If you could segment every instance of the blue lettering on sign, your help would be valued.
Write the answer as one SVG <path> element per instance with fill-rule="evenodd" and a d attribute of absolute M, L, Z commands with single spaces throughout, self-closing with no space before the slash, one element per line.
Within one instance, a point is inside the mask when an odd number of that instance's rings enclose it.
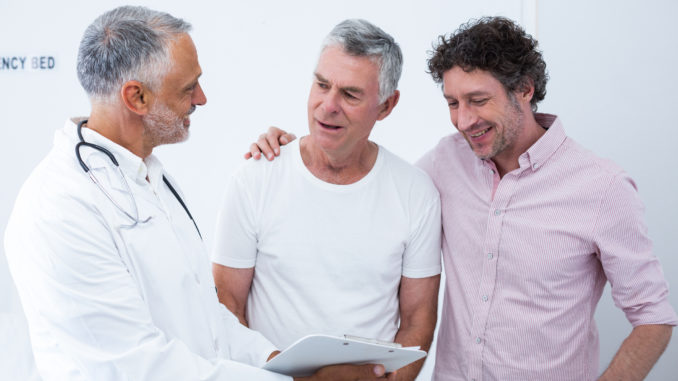
<path fill-rule="evenodd" d="M 54 68 L 55 66 L 55 61 L 54 57 L 50 56 L 42 56 L 38 57 L 32 57 L 32 69 L 39 70 L 50 70 Z"/>
<path fill-rule="evenodd" d="M 53 70 L 56 65 L 56 59 L 52 56 L 36 56 L 30 57 L 30 67 L 26 64 L 29 57 L 13 56 L 4 56 L 0 58 L 0 70 L 12 70 L 14 71 L 30 69 L 35 70 Z"/>
<path fill-rule="evenodd" d="M 2 57 L 1 61 L 0 70 L 17 70 L 21 69 L 21 70 L 25 69 L 25 65 L 26 57 L 19 57 L 13 56 L 15 57 Z"/>

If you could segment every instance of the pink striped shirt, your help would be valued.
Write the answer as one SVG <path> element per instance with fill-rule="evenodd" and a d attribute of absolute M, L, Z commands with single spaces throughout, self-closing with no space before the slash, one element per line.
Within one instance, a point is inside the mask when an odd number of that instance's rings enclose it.
<path fill-rule="evenodd" d="M 619 168 L 609 161 L 598 158 L 567 137 L 559 120 L 554 115 L 537 114 L 537 121 L 549 130 L 519 159 L 520 167 L 500 179 L 492 161 L 478 159 L 460 133 L 446 137 L 418 163 L 433 179 L 441 195 L 443 226 L 443 258 L 447 278 L 434 374 L 434 380 L 591 380 L 598 376 L 598 335 L 593 315 L 606 281 L 610 280 L 613 299 L 634 326 L 645 324 L 678 324 L 678 318 L 667 300 L 668 289 L 659 264 L 652 251 L 643 217 L 643 208 L 633 181 Z"/>

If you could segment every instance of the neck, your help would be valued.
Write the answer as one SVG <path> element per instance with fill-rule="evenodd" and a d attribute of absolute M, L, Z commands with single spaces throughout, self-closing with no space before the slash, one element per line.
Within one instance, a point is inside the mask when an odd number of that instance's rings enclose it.
<path fill-rule="evenodd" d="M 502 177 L 507 173 L 519 168 L 519 157 L 528 150 L 546 131 L 536 120 L 533 113 L 530 112 L 524 119 L 524 125 L 519 134 L 515 140 L 515 144 L 507 148 L 495 156 L 491 159 L 497 168 L 500 177 Z"/>
<path fill-rule="evenodd" d="M 149 156 L 152 152 L 153 147 L 149 147 L 144 143 L 143 134 L 144 128 L 141 120 L 138 115 L 131 115 L 126 109 L 107 104 L 105 105 L 93 104 L 91 113 L 85 126 L 91 129 L 117 144 L 123 147 L 143 159 Z"/>
<path fill-rule="evenodd" d="M 368 174 L 375 164 L 378 153 L 378 146 L 374 143 L 368 140 L 361 144 L 349 153 L 341 153 L 324 150 L 314 143 L 312 136 L 306 136 L 300 140 L 300 150 L 303 162 L 312 174 L 321 180 L 329 183 L 343 185 L 351 184 L 357 182 Z"/>

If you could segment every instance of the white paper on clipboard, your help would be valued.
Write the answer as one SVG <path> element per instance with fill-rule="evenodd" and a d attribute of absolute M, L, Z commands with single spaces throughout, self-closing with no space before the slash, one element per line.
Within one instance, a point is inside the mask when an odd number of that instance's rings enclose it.
<path fill-rule="evenodd" d="M 415 347 L 400 348 L 385 344 L 366 342 L 362 340 L 325 335 L 309 335 L 298 340 L 264 365 L 263 369 L 295 377 L 309 376 L 319 369 L 325 366 L 339 364 L 382 364 L 388 373 L 396 370 L 426 356 L 426 352 Z"/>

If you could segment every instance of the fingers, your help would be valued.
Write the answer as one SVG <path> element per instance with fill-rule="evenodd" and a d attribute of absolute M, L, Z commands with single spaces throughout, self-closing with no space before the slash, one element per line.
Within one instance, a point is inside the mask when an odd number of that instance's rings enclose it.
<path fill-rule="evenodd" d="M 285 145 L 296 139 L 296 135 L 292 133 L 287 133 L 280 137 L 279 141 L 281 145 Z"/>
<path fill-rule="evenodd" d="M 273 155 L 278 156 L 280 153 L 280 145 L 278 140 L 282 131 L 276 128 L 277 131 L 271 131 L 275 127 L 270 127 L 268 133 L 261 135 L 257 143 L 264 154 L 268 160 L 273 160 Z"/>
<path fill-rule="evenodd" d="M 261 157 L 261 152 L 257 144 L 258 143 L 252 143 L 249 148 L 249 152 L 245 153 L 244 158 L 247 159 L 254 158 L 252 159 L 259 160 Z"/>
<path fill-rule="evenodd" d="M 382 379 L 385 374 L 385 369 L 382 365 L 369 364 L 365 365 L 335 365 L 326 367 L 319 370 L 312 378 L 316 380 L 340 380 L 353 381 L 358 380 L 365 381 Z"/>
<path fill-rule="evenodd" d="M 280 146 L 285 145 L 296 139 L 295 134 L 286 132 L 276 127 L 270 127 L 266 133 L 260 135 L 257 141 L 251 144 L 248 152 L 244 154 L 244 158 L 248 159 L 252 158 L 256 160 L 259 160 L 263 154 L 269 161 L 274 159 L 275 156 L 279 156 L 280 152 Z"/>
<path fill-rule="evenodd" d="M 272 352 L 269 356 L 267 360 L 268 361 L 269 361 L 276 356 L 281 353 L 279 350 L 275 350 L 277 351 Z"/>

